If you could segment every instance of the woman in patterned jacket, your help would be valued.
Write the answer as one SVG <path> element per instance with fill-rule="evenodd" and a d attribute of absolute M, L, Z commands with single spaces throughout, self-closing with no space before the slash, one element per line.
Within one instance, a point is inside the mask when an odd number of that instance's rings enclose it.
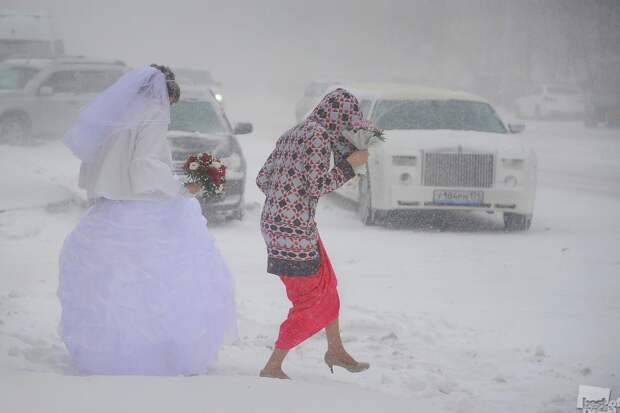
<path fill-rule="evenodd" d="M 293 305 L 286 320 L 282 323 L 274 351 L 260 375 L 273 378 L 290 378 L 282 371 L 282 363 L 289 350 L 325 327 L 328 347 L 324 360 L 333 374 L 333 366 L 340 366 L 352 372 L 366 371 L 370 364 L 358 362 L 346 352 L 341 340 L 338 321 L 339 305 L 336 277 L 327 254 L 319 236 L 314 218 L 319 197 L 340 187 L 355 175 L 353 168 L 367 163 L 368 151 L 359 151 L 342 136 L 342 131 L 363 118 L 357 99 L 345 89 L 337 89 L 324 97 L 307 119 L 282 135 L 258 175 L 257 184 L 266 197 L 261 219 L 261 230 L 267 247 L 268 257 L 267 272 L 279 276 L 286 288 L 287 296 Z M 330 170 L 330 161 L 333 153 L 334 165 Z"/>

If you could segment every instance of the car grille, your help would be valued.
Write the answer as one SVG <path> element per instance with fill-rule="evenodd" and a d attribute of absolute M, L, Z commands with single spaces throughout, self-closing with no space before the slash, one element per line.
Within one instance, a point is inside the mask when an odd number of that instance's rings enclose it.
<path fill-rule="evenodd" d="M 431 152 L 424 155 L 423 176 L 423 182 L 425 186 L 450 187 L 468 187 L 485 188 L 492 187 L 494 179 L 494 158 L 493 154 L 480 153 L 455 153 Z"/>
<path fill-rule="evenodd" d="M 227 180 L 224 185 L 224 192 L 226 196 L 243 194 L 244 185 L 244 181 L 242 180 Z"/>
<path fill-rule="evenodd" d="M 183 166 L 188 157 L 192 154 L 203 152 L 214 154 L 222 145 L 223 139 L 208 139 L 189 136 L 181 136 L 179 137 L 169 137 L 168 140 L 170 144 L 172 161 L 175 174 L 180 175 L 184 175 Z"/>
<path fill-rule="evenodd" d="M 202 152 L 214 153 L 219 146 L 223 144 L 222 139 L 217 140 L 213 139 L 197 138 L 189 136 L 183 136 L 181 137 L 169 137 L 168 140 L 170 143 L 173 161 L 180 161 L 184 162 L 190 154 Z"/>

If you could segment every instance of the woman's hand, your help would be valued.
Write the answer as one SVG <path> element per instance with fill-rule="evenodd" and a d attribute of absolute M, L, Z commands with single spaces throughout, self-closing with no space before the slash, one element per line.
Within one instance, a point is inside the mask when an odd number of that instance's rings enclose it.
<path fill-rule="evenodd" d="M 194 195 L 200 192 L 201 188 L 199 184 L 195 183 L 189 183 L 185 184 L 185 186 L 188 191 L 189 192 Z"/>
<path fill-rule="evenodd" d="M 357 150 L 352 153 L 347 159 L 347 160 L 351 165 L 354 168 L 363 165 L 367 163 L 369 154 L 368 155 L 368 150 Z"/>

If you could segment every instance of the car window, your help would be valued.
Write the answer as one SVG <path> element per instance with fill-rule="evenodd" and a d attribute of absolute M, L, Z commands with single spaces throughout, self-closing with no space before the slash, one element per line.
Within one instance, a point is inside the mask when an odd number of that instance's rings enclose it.
<path fill-rule="evenodd" d="M 52 73 L 42 84 L 41 87 L 51 87 L 54 93 L 77 93 L 80 89 L 80 83 L 75 71 L 65 70 L 67 71 L 60 71 Z"/>
<path fill-rule="evenodd" d="M 81 70 L 76 72 L 79 83 L 79 93 L 89 94 L 90 93 L 97 93 L 101 92 L 110 86 L 123 75 L 123 71 L 114 70 L 116 71 L 108 70 Z"/>
<path fill-rule="evenodd" d="M 579 90 L 576 88 L 568 86 L 548 86 L 547 89 L 548 93 L 552 94 L 565 95 L 575 95 L 579 93 Z"/>
<path fill-rule="evenodd" d="M 377 127 L 388 130 L 396 129 L 401 130 L 423 129 L 436 130 L 468 130 L 499 133 L 507 133 L 503 124 L 490 105 L 482 102 L 455 100 L 421 100 L 417 101 L 411 100 L 386 100 L 377 102 L 373 111 L 373 120 Z"/>
<path fill-rule="evenodd" d="M 214 134 L 231 134 L 231 131 L 217 109 L 209 102 L 202 101 L 182 100 L 171 106 L 171 121 L 169 129 L 173 130 Z"/>
<path fill-rule="evenodd" d="M 370 109 L 372 104 L 372 101 L 371 100 L 363 99 L 358 103 L 360 104 L 360 108 L 363 113 L 365 118 L 367 118 L 369 114 Z"/>
<path fill-rule="evenodd" d="M 511 91 L 507 93 L 513 93 L 516 98 L 528 96 L 538 96 L 544 94 L 544 88 L 540 85 L 533 84 L 528 82 L 516 82 L 509 87 L 504 85 L 505 89 Z"/>
<path fill-rule="evenodd" d="M 0 90 L 12 90 L 23 89 L 25 86 L 39 71 L 38 69 L 30 67 L 0 67 Z"/>
<path fill-rule="evenodd" d="M 528 85 L 530 86 L 526 86 L 526 93 L 522 94 L 525 95 L 542 95 L 544 92 L 544 90 L 542 86 L 538 85 Z"/>
<path fill-rule="evenodd" d="M 48 79 L 43 82 L 42 87 L 52 87 L 54 93 L 63 93 L 86 94 L 99 93 L 111 85 L 122 76 L 123 72 L 120 70 L 65 70 L 52 73 Z"/>

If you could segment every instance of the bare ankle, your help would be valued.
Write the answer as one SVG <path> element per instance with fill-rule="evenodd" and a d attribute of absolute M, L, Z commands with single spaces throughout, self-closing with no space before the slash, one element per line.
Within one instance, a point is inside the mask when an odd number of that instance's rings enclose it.
<path fill-rule="evenodd" d="M 268 368 L 267 367 L 260 371 L 259 377 L 263 377 L 267 378 L 286 379 L 290 379 L 290 378 L 280 367 Z"/>
<path fill-rule="evenodd" d="M 263 371 L 272 372 L 282 372 L 282 365 L 271 365 L 267 364 L 263 369 Z"/>
<path fill-rule="evenodd" d="M 339 347 L 328 347 L 327 352 L 328 353 L 337 356 L 348 355 L 348 352 L 344 349 L 346 348 L 342 347 L 338 346 Z"/>

